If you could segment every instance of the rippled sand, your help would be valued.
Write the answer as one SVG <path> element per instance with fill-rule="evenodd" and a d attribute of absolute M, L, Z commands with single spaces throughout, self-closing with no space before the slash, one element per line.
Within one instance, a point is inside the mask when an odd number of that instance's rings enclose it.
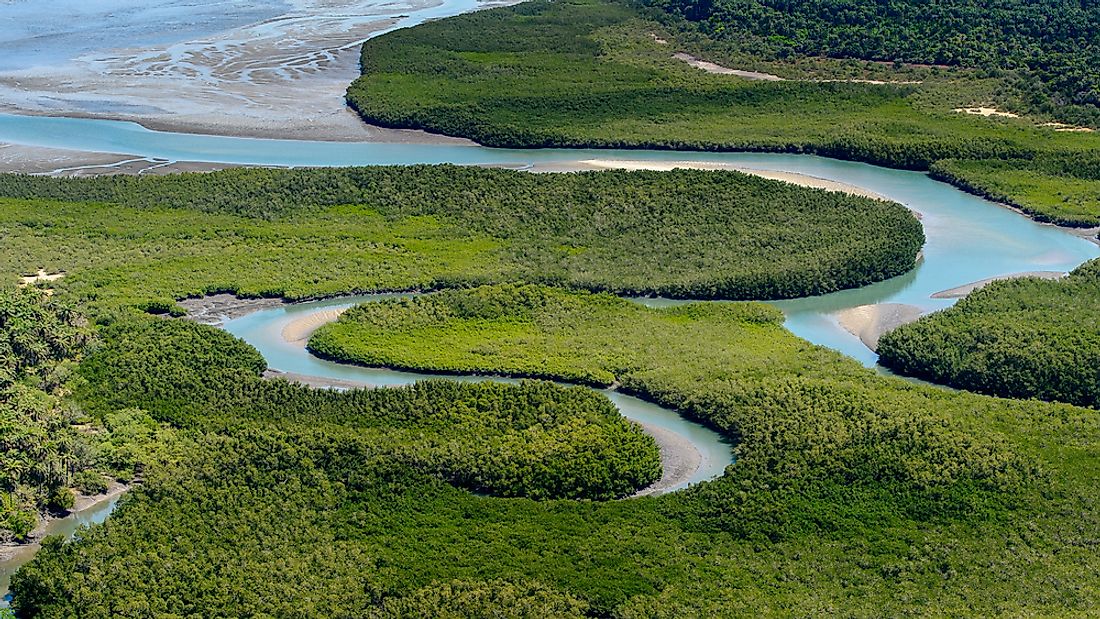
<path fill-rule="evenodd" d="M 77 59 L 60 59 L 40 54 L 42 43 L 33 37 L 10 35 L 0 45 L 13 60 L 0 65 L 0 107 L 1 111 L 133 120 L 153 129 L 256 137 L 405 142 L 453 141 L 421 132 L 385 130 L 364 125 L 343 103 L 347 85 L 359 74 L 358 55 L 361 42 L 381 32 L 438 14 L 455 13 L 483 6 L 476 0 L 415 0 L 388 2 L 357 0 L 295 0 L 272 12 L 279 14 L 244 25 L 233 25 L 240 20 L 208 18 L 197 26 L 182 19 L 178 24 L 171 20 L 163 28 L 179 28 L 176 36 L 199 35 L 175 42 L 88 51 L 76 46 Z M 79 36 L 83 30 L 106 29 L 104 46 L 150 37 L 148 21 L 162 14 L 151 10 L 146 18 L 119 21 L 118 14 L 103 11 L 87 16 L 94 23 L 59 27 L 54 35 L 62 41 L 90 39 Z M 187 16 L 188 4 L 176 6 L 175 0 L 157 0 L 152 3 L 172 15 Z M 241 10 L 244 17 L 262 16 L 255 6 L 230 1 L 228 10 Z M 42 66 L 19 66 L 18 56 L 27 56 L 21 64 L 47 63 Z M 213 32 L 193 32 L 203 26 Z M 27 28 L 37 24 L 28 17 Z"/>

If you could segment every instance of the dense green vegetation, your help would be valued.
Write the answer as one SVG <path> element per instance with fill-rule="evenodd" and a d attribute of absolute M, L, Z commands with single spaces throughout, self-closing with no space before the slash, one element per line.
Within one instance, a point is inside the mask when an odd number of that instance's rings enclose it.
<path fill-rule="evenodd" d="M 911 269 L 924 238 L 919 222 L 900 205 L 791 185 L 730 172 L 620 172 L 544 175 L 502 170 L 426 167 L 310 170 L 244 170 L 163 177 L 109 177 L 72 179 L 20 176 L 0 176 L 0 195 L 18 199 L 2 200 L 0 228 L 8 238 L 0 263 L 5 272 L 31 272 L 41 267 L 72 272 L 56 285 L 100 304 L 139 303 L 169 310 L 178 298 L 225 290 L 249 296 L 309 297 L 346 291 L 403 290 L 506 280 L 530 280 L 619 293 L 718 298 L 781 298 L 823 293 L 885 279 Z"/>
<path fill-rule="evenodd" d="M 398 31 L 367 41 L 362 52 L 363 75 L 350 86 L 347 100 L 369 122 L 392 127 L 414 128 L 469 137 L 487 145 L 526 147 L 559 146 L 805 152 L 925 171 L 941 160 L 1052 162 L 1071 160 L 1098 149 L 1100 137 L 1091 133 L 1064 132 L 1038 125 L 1042 118 L 982 118 L 951 111 L 984 102 L 988 89 L 980 76 L 930 69 L 915 76 L 921 84 L 880 84 L 816 80 L 812 74 L 774 83 L 705 73 L 671 57 L 681 47 L 659 43 L 657 35 L 675 38 L 646 12 L 621 2 L 597 0 L 554 2 L 538 0 L 511 7 L 473 13 Z M 1072 209 L 1033 197 L 1050 184 L 1048 177 L 1027 175 L 1031 163 L 1006 170 L 1017 173 L 1017 183 L 1001 183 L 1000 197 L 1059 222 L 1087 226 L 1100 224 L 1100 200 L 1081 191 Z M 697 36 L 684 38 L 684 45 L 699 55 L 721 54 L 719 43 Z M 989 170 L 970 177 L 968 167 L 949 177 L 965 187 L 989 183 Z M 1096 180 L 1071 168 L 1062 174 L 1083 183 Z"/>
<path fill-rule="evenodd" d="M 957 305 L 890 332 L 879 341 L 880 362 L 901 373 L 965 389 L 1007 397 L 1044 399 L 1100 408 L 1100 261 L 1089 262 L 1059 281 L 1026 278 L 993 283 L 961 300 Z"/>
<path fill-rule="evenodd" d="M 1097 201 L 1100 194 L 1100 156 L 1093 153 L 1043 157 L 1030 160 L 941 160 L 932 165 L 932 177 L 946 181 L 992 200 L 1013 204 L 1039 220 L 1061 224 L 1100 224 L 1100 219 L 1096 218 Z"/>
<path fill-rule="evenodd" d="M 309 349 L 320 356 L 344 362 L 421 371 L 439 371 L 455 373 L 501 373 L 514 376 L 556 379 L 599 386 L 610 386 L 620 374 L 639 366 L 639 342 L 624 338 L 623 334 L 635 332 L 629 324 L 647 311 L 618 297 L 605 294 L 582 298 L 531 284 L 441 291 L 436 294 L 361 305 L 347 311 L 338 322 L 320 328 L 309 340 Z M 734 322 L 773 324 L 782 323 L 781 315 L 768 307 L 756 304 L 722 308 Z M 665 315 L 679 315 L 682 310 L 668 310 Z M 699 309 L 687 307 L 685 317 Z"/>
<path fill-rule="evenodd" d="M 74 489 L 90 495 L 100 494 L 108 488 L 105 474 L 125 480 L 132 478 L 142 456 L 142 445 L 152 437 L 145 426 L 148 420 L 121 410 L 99 420 L 90 419 L 66 400 L 72 363 L 83 351 L 93 333 L 75 309 L 48 297 L 39 289 L 0 287 L 0 541 L 23 541 L 39 523 L 39 513 L 64 512 L 74 506 Z"/>
<path fill-rule="evenodd" d="M 251 420 L 277 429 L 296 424 L 316 431 L 328 424 L 340 427 L 348 436 L 332 440 L 341 457 L 388 460 L 403 463 L 473 490 L 502 496 L 608 499 L 634 491 L 661 476 L 656 444 L 636 427 L 622 418 L 607 399 L 581 388 L 564 389 L 548 383 L 532 383 L 515 386 L 492 384 L 423 383 L 407 389 L 354 391 L 350 393 L 310 389 L 288 383 L 263 381 L 259 374 L 266 365 L 256 351 L 220 330 L 186 321 L 144 320 L 114 324 L 103 333 L 116 343 L 90 357 L 80 368 L 90 387 L 78 394 L 90 410 L 113 410 L 123 406 L 140 406 L 157 419 L 182 427 L 219 427 L 226 419 Z"/>
<path fill-rule="evenodd" d="M 993 4 L 964 0 L 943 0 L 935 3 L 910 0 L 814 0 L 806 3 L 787 0 L 651 0 L 647 4 L 695 23 L 703 33 L 744 53 L 768 59 L 818 56 L 980 68 L 993 75 L 1012 76 L 1014 85 L 1030 108 L 1072 117 L 1078 122 L 1100 124 L 1100 77 L 1095 69 L 1100 65 L 1100 5 L 1060 0 L 1007 0 Z"/>
<path fill-rule="evenodd" d="M 478 348 L 500 351 L 481 358 L 481 371 L 507 371 L 546 356 L 550 363 L 587 357 L 631 391 L 676 407 L 738 440 L 738 461 L 722 478 L 685 492 L 628 501 L 540 501 L 498 498 L 468 492 L 449 472 L 435 432 L 447 437 L 456 414 L 471 426 L 451 435 L 469 450 L 511 431 L 535 402 L 582 404 L 595 397 L 538 382 L 506 387 L 429 383 L 409 389 L 326 394 L 258 377 L 256 352 L 211 328 L 163 319 L 120 319 L 102 330 L 104 346 L 80 367 L 86 383 L 77 396 L 90 411 L 137 405 L 182 429 L 110 521 L 69 544 L 50 543 L 15 579 L 16 604 L 23 617 L 191 615 L 413 616 L 426 613 L 615 617 L 846 614 L 860 616 L 915 614 L 1089 614 L 1097 610 L 1095 531 L 1100 529 L 1100 506 L 1094 488 L 1100 422 L 1093 411 L 1053 404 L 1010 401 L 916 386 L 869 372 L 853 361 L 795 338 L 782 328 L 778 312 L 763 305 L 716 303 L 655 310 L 605 296 L 525 286 L 504 286 L 445 293 L 350 315 L 346 322 L 369 330 L 376 319 L 401 331 L 438 337 L 440 345 L 403 352 L 401 338 L 379 341 L 376 354 L 419 361 L 460 359 L 468 368 Z M 624 344 L 609 349 L 606 336 L 580 351 L 558 325 L 568 319 L 581 334 L 612 330 Z M 468 336 L 487 319 L 524 325 L 526 336 L 507 330 Z M 539 414 L 574 416 L 572 411 L 546 405 Z"/>

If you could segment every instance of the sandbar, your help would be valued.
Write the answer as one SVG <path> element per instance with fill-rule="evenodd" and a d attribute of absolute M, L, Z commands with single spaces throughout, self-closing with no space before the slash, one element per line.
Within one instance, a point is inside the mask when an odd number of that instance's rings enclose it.
<path fill-rule="evenodd" d="M 929 298 L 938 299 L 949 299 L 962 298 L 992 282 L 1028 277 L 1031 277 L 1050 280 L 1055 280 L 1064 277 L 1066 273 L 1059 271 L 1029 271 L 993 277 L 980 280 L 934 293 Z"/>
<path fill-rule="evenodd" d="M 886 333 L 900 326 L 917 320 L 924 312 L 922 308 L 911 305 L 895 303 L 880 303 L 882 304 L 863 305 L 843 310 L 835 314 L 839 323 L 846 331 L 858 337 L 870 350 L 876 350 L 880 337 Z"/>

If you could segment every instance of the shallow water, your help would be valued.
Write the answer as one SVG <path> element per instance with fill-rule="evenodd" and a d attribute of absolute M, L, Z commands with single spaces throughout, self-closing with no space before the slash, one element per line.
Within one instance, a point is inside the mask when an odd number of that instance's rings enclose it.
<path fill-rule="evenodd" d="M 70 540 L 82 527 L 102 523 L 114 509 L 120 497 L 116 497 L 85 510 L 75 513 L 68 517 L 51 521 L 45 528 L 45 535 L 60 535 Z M 28 562 L 34 555 L 37 549 L 30 547 L 17 549 L 15 556 L 0 562 L 0 607 L 6 607 L 10 599 L 8 593 L 11 577 L 18 568 Z"/>
<path fill-rule="evenodd" d="M 116 48 L 174 43 L 200 37 L 276 17 L 291 7 L 288 3 L 271 0 L 163 0 L 136 3 L 131 0 L 52 0 L 45 4 L 40 0 L 8 0 L 0 3 L 0 21 L 4 26 L 0 31 L 0 71 L 17 71 L 60 64 L 88 53 Z"/>

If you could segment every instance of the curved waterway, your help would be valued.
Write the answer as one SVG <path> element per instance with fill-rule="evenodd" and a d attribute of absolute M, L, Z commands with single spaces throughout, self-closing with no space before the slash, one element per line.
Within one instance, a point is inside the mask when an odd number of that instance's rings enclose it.
<path fill-rule="evenodd" d="M 389 387 L 407 385 L 426 379 L 441 379 L 462 382 L 492 381 L 514 383 L 519 380 L 496 376 L 426 374 L 344 364 L 321 359 L 309 353 L 301 342 L 288 342 L 283 333 L 287 326 L 304 318 L 347 308 L 358 304 L 406 295 L 363 295 L 287 305 L 258 311 L 224 322 L 222 328 L 249 343 L 263 355 L 271 369 L 303 377 L 316 377 L 350 386 Z M 682 472 L 672 480 L 664 479 L 653 488 L 655 494 L 680 490 L 691 484 L 719 477 L 733 460 L 731 445 L 717 433 L 699 424 L 688 421 L 675 412 L 613 390 L 594 389 L 610 399 L 623 416 L 640 424 L 660 441 L 658 434 L 671 438 L 671 443 L 694 453 L 680 454 Z M 678 455 L 662 453 L 662 458 Z"/>
<path fill-rule="evenodd" d="M 934 293 L 979 280 L 1028 271 L 1068 271 L 1100 254 L 1100 246 L 1065 229 L 1039 224 L 1018 213 L 933 180 L 925 174 L 805 155 L 565 149 L 523 150 L 450 144 L 436 145 L 272 140 L 155 132 L 129 122 L 7 115 L 0 114 L 0 142 L 84 151 L 117 153 L 153 159 L 270 166 L 328 166 L 424 164 L 495 165 L 521 168 L 569 164 L 592 159 L 655 162 L 691 162 L 718 163 L 759 170 L 791 172 L 858 186 L 907 206 L 921 216 L 927 240 L 920 263 L 912 272 L 871 286 L 820 296 L 773 303 L 786 314 L 786 326 L 796 335 L 849 355 L 872 367 L 878 356 L 838 324 L 838 313 L 858 306 L 888 303 L 912 305 L 926 312 L 950 306 L 955 300 L 931 298 Z M 261 311 L 226 324 L 226 328 L 258 348 L 274 369 L 380 385 L 404 384 L 427 377 L 418 374 L 344 366 L 318 359 L 282 341 L 281 328 L 298 313 L 338 307 L 361 299 L 349 298 Z M 731 459 L 729 447 L 712 432 L 659 407 L 611 391 L 607 395 L 630 418 L 672 431 L 690 440 L 705 458 L 692 482 L 719 475 Z M 6 593 L 6 580 L 19 565 L 0 560 L 0 595 Z M 458 377 L 454 380 L 486 380 L 481 377 Z M 72 524 L 68 534 L 83 522 L 69 519 Z M 96 515 L 101 521 L 109 512 L 109 507 Z M 646 303 L 661 304 L 663 300 L 651 299 Z"/>
<path fill-rule="evenodd" d="M 254 139 L 152 131 L 132 122 L 9 115 L 0 114 L 0 142 L 87 151 L 108 152 L 165 160 L 280 166 L 331 166 L 437 164 L 564 167 L 586 160 L 716 163 L 767 171 L 791 172 L 860 187 L 907 206 L 921 216 L 927 239 L 920 264 L 907 274 L 863 288 L 815 297 L 774 303 L 787 315 L 787 327 L 802 338 L 839 350 L 873 367 L 878 357 L 838 323 L 837 313 L 856 306 L 886 303 L 913 305 L 926 313 L 949 306 L 954 299 L 932 299 L 933 293 L 987 278 L 1032 271 L 1068 271 L 1100 254 L 1099 246 L 1064 229 L 1037 223 L 1019 213 L 931 179 L 925 174 L 806 155 L 627 150 L 569 149 L 501 149 L 459 144 L 396 144 Z"/>

